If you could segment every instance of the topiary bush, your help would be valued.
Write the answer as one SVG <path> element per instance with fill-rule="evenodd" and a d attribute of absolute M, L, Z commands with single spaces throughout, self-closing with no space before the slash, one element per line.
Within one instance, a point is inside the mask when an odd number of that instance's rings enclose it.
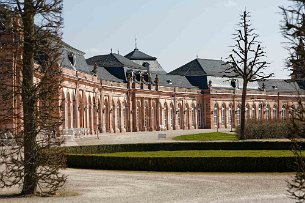
<path fill-rule="evenodd" d="M 290 128 L 291 124 L 290 120 L 262 120 L 250 119 L 246 121 L 245 130 L 245 138 L 248 139 L 263 139 L 282 138 L 290 138 L 294 136 L 291 133 Z M 238 136 L 240 139 L 240 131 L 239 126 L 236 130 Z"/>

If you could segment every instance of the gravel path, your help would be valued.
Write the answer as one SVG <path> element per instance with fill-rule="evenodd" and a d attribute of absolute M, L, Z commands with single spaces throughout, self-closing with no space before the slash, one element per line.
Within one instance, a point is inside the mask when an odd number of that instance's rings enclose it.
<path fill-rule="evenodd" d="M 200 203 L 204 202 L 221 203 L 246 203 L 257 202 L 284 203 L 295 202 L 287 197 L 286 186 L 286 182 L 293 174 L 271 173 L 173 173 L 118 171 L 86 170 L 80 169 L 68 169 L 64 172 L 70 176 L 66 185 L 62 196 L 45 198 L 38 197 L 28 198 L 14 198 L 0 199 L 0 202 L 23 202 L 27 203 L 50 202 L 92 202 L 115 203 L 176 203 Z"/>

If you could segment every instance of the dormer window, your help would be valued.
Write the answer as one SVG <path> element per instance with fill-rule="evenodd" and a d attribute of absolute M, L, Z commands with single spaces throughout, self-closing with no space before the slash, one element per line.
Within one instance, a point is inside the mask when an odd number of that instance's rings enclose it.
<path fill-rule="evenodd" d="M 70 62 L 73 66 L 75 66 L 75 62 L 76 62 L 75 58 L 75 54 L 73 52 L 69 52 L 71 53 L 68 53 L 68 58 Z"/>
<path fill-rule="evenodd" d="M 172 83 L 172 81 L 171 80 L 167 80 L 167 83 L 171 85 Z"/>

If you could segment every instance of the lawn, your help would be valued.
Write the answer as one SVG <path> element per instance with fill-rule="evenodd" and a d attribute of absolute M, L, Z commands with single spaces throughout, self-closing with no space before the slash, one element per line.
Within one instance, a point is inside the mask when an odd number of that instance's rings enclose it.
<path fill-rule="evenodd" d="M 237 136 L 234 134 L 225 133 L 219 132 L 213 132 L 209 133 L 201 133 L 199 134 L 183 135 L 172 138 L 175 140 L 195 141 L 205 141 L 222 140 L 227 140 L 229 141 L 238 140 Z"/>
<path fill-rule="evenodd" d="M 289 157 L 293 156 L 293 153 L 289 150 L 182 150 L 180 151 L 157 151 L 135 152 L 119 152 L 111 153 L 95 154 L 96 156 L 100 156 L 123 157 Z"/>

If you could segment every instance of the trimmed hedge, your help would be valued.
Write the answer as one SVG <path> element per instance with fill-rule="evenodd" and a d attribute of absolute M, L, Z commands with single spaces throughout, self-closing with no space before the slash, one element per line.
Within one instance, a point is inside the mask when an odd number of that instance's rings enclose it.
<path fill-rule="evenodd" d="M 245 138 L 248 139 L 262 139 L 283 138 L 288 138 L 292 137 L 291 135 L 291 131 L 289 130 L 291 125 L 291 121 L 289 120 L 266 120 L 248 119 L 250 120 L 246 120 L 245 127 Z M 236 131 L 237 135 L 240 139 L 240 129 L 241 128 L 237 127 Z"/>
<path fill-rule="evenodd" d="M 89 155 L 83 155 L 69 154 L 67 158 L 67 163 L 68 167 L 75 168 L 97 169 L 112 170 L 124 170 L 147 171 L 164 171 L 187 172 L 185 171 L 194 172 L 289 172 L 295 171 L 294 167 L 295 157 L 113 157 Z"/>
<path fill-rule="evenodd" d="M 294 142 L 288 141 L 279 142 L 267 141 L 235 141 L 233 142 L 186 142 L 164 143 L 152 143 L 130 144 L 124 144 L 102 145 L 78 146 L 66 147 L 67 153 L 72 154 L 95 154 L 117 152 L 122 152 L 145 151 L 165 151 L 188 150 L 291 150 Z M 302 149 L 305 149 L 305 142 L 298 142 L 298 143 Z"/>

